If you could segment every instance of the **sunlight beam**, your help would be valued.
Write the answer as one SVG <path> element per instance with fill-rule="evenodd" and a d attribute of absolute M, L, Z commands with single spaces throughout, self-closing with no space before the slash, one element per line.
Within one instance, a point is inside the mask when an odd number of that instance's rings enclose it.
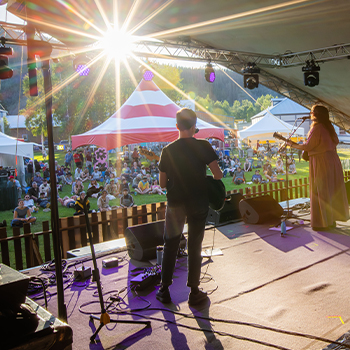
<path fill-rule="evenodd" d="M 108 29 L 112 28 L 111 27 L 111 23 L 110 25 L 109 20 L 100 2 L 100 0 L 94 0 L 94 1 L 96 5 L 107 28 Z"/>
<path fill-rule="evenodd" d="M 203 27 L 228 21 L 262 13 L 275 10 L 280 9 L 287 7 L 312 1 L 313 0 L 294 0 L 289 2 L 273 5 L 262 8 L 244 12 L 243 13 L 226 16 L 223 17 L 188 25 L 181 27 L 163 31 L 156 33 L 147 35 L 149 37 L 155 38 L 162 37 L 168 35 L 173 35 L 173 34 L 189 30 Z"/>
<path fill-rule="evenodd" d="M 161 12 L 173 2 L 175 0 L 169 0 L 161 6 L 155 11 L 151 14 L 145 19 L 138 24 L 137 26 L 130 30 L 130 34 L 132 35 L 134 33 Z M 149 36 L 147 37 L 151 37 L 153 36 Z"/>
<path fill-rule="evenodd" d="M 126 31 L 130 22 L 134 16 L 139 7 L 141 0 L 134 0 L 130 9 L 128 13 L 126 18 L 125 19 L 121 29 L 122 30 Z"/>
<path fill-rule="evenodd" d="M 92 27 L 97 31 L 102 34 L 103 34 L 103 31 L 89 20 L 72 7 L 71 5 L 66 2 L 62 0 L 57 0 L 61 5 L 74 14 Z"/>

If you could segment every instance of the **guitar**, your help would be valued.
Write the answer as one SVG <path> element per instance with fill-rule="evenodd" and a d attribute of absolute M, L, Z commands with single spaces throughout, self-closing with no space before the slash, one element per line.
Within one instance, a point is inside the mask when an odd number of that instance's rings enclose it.
<path fill-rule="evenodd" d="M 211 176 L 207 175 L 206 178 L 208 195 L 209 201 L 209 205 L 212 209 L 216 211 L 220 211 L 224 206 L 225 201 L 226 197 L 226 191 L 224 183 L 220 180 L 216 180 Z"/>
<path fill-rule="evenodd" d="M 280 140 L 284 141 L 286 141 L 284 142 L 289 141 L 279 133 L 278 132 L 274 132 L 273 137 Z M 302 157 L 305 161 L 309 161 L 309 156 L 307 151 L 303 151 L 302 153 Z M 293 147 L 292 145 L 291 147 Z"/>

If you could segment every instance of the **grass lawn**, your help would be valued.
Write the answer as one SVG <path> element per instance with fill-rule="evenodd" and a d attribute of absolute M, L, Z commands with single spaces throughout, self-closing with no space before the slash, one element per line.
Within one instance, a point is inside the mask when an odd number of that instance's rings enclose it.
<path fill-rule="evenodd" d="M 157 202 L 166 201 L 166 196 L 153 194 L 151 195 L 133 195 L 135 204 L 140 205 Z M 308 162 L 301 160 L 300 164 L 297 159 L 296 164 L 297 174 L 293 175 L 289 175 L 289 179 L 291 180 L 308 177 Z M 50 221 L 50 212 L 45 212 L 41 209 L 35 215 L 37 218 L 37 223 L 31 227 L 34 233 L 42 230 L 41 222 L 46 220 Z M 339 148 L 338 153 L 344 165 L 344 171 L 349 169 L 350 148 Z M 246 184 L 236 185 L 232 183 L 232 177 L 230 176 L 223 179 L 227 191 L 255 186 L 251 184 Z M 13 217 L 12 209 L 10 210 L 1 212 L 0 222 L 5 219 L 8 223 L 8 234 L 12 234 L 12 231 L 9 225 Z M 64 207 L 59 204 L 59 216 L 62 217 L 72 216 L 74 212 L 74 209 Z M 63 191 L 58 193 L 61 198 L 67 195 L 67 196 L 71 196 L 71 187 L 67 185 L 63 187 Z M 65 152 L 56 151 L 55 157 L 59 164 L 64 164 L 64 158 Z M 94 198 L 90 198 L 91 209 L 97 209 L 97 199 Z M 246 180 L 249 182 L 254 172 L 246 173 Z M 35 154 L 35 158 L 42 161 L 42 156 L 39 152 Z M 119 198 L 110 202 L 113 205 L 119 205 Z M 112 153 L 110 158 L 114 163 L 115 159 L 115 153 Z M 280 175 L 277 177 L 285 179 L 286 175 Z M 272 161 L 272 166 L 274 166 L 276 160 L 275 157 Z M 84 182 L 85 189 L 87 190 L 88 182 Z M 245 159 L 241 159 L 242 165 Z"/>

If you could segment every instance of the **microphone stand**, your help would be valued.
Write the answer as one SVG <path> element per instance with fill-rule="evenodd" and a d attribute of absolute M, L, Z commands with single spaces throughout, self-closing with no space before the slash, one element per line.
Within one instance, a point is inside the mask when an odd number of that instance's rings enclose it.
<path fill-rule="evenodd" d="M 100 331 L 106 324 L 111 323 L 120 323 L 139 324 L 143 324 L 149 327 L 150 325 L 150 321 L 123 320 L 116 320 L 110 319 L 107 309 L 115 302 L 113 300 L 110 304 L 105 307 L 105 303 L 103 299 L 102 288 L 101 284 L 99 271 L 97 263 L 91 230 L 88 214 L 87 203 L 88 197 L 95 193 L 97 193 L 101 190 L 91 187 L 87 192 L 85 197 L 83 201 L 83 205 L 87 231 L 90 245 L 93 264 L 94 269 L 93 272 L 93 280 L 96 281 L 101 311 L 101 316 L 90 315 L 90 321 L 99 320 L 100 324 L 99 326 L 90 338 L 91 343 L 94 343 L 96 337 Z"/>
<path fill-rule="evenodd" d="M 289 136 L 279 149 L 278 152 L 279 153 L 283 156 L 284 154 L 285 158 L 286 176 L 286 184 L 287 200 L 286 198 L 287 205 L 287 209 L 284 211 L 285 215 L 285 219 L 292 218 L 296 218 L 296 216 L 290 211 L 289 200 L 289 182 L 288 159 L 287 152 L 286 154 L 287 143 L 291 138 L 299 127 L 304 123 L 307 118 L 302 118 L 301 122 L 294 130 Z"/>

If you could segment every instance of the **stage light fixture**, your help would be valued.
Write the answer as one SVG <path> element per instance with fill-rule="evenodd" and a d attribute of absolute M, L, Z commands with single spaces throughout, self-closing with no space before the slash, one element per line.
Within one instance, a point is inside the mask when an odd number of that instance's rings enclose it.
<path fill-rule="evenodd" d="M 84 55 L 78 55 L 73 61 L 73 66 L 76 72 L 79 73 L 80 76 L 88 76 L 90 72 L 90 68 L 88 65 L 91 60 L 86 56 Z"/>
<path fill-rule="evenodd" d="M 246 66 L 241 69 L 242 73 L 243 73 L 244 83 L 244 88 L 247 88 L 251 90 L 258 87 L 259 85 L 259 77 L 260 69 L 255 65 L 257 64 L 248 62 Z"/>
<path fill-rule="evenodd" d="M 210 62 L 209 62 L 206 67 L 205 70 L 205 78 L 207 82 L 212 83 L 215 81 L 215 72 Z"/>
<path fill-rule="evenodd" d="M 314 60 L 308 60 L 305 62 L 307 66 L 302 67 L 302 71 L 304 72 L 304 84 L 305 86 L 314 87 L 314 86 L 319 85 L 319 73 L 320 69 L 319 65 L 314 62 Z"/>
<path fill-rule="evenodd" d="M 13 53 L 13 49 L 9 47 L 5 47 L 4 40 L 2 37 L 2 43 L 0 47 L 0 80 L 10 79 L 13 75 L 13 71 L 9 66 L 9 60 L 7 56 L 12 55 Z"/>
<path fill-rule="evenodd" d="M 143 72 L 143 77 L 145 81 L 150 81 L 152 80 L 154 76 L 153 72 L 147 69 L 146 68 Z"/>

